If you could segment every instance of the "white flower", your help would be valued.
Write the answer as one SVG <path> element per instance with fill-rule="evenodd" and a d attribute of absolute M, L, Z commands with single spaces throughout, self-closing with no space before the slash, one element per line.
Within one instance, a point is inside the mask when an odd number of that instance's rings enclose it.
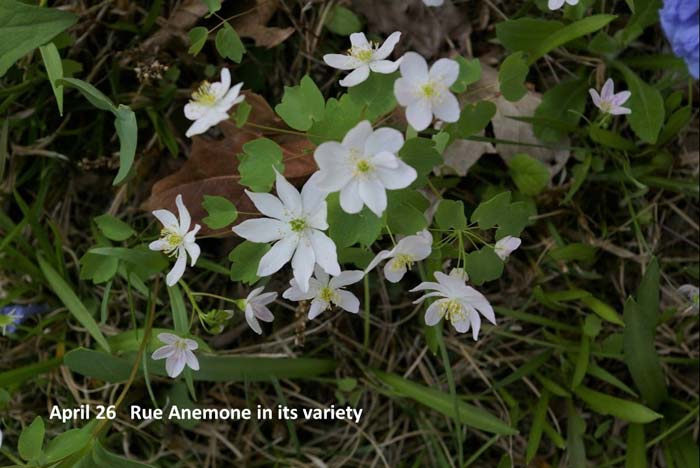
<path fill-rule="evenodd" d="M 384 74 L 393 73 L 398 67 L 401 60 L 393 61 L 386 60 L 400 39 L 401 33 L 397 32 L 392 33 L 381 46 L 368 41 L 362 32 L 350 34 L 351 47 L 347 55 L 339 54 L 327 54 L 322 58 L 326 64 L 334 68 L 342 70 L 354 70 L 343 79 L 339 81 L 340 86 L 351 87 L 360 84 L 368 78 L 370 71 Z"/>
<path fill-rule="evenodd" d="M 156 251 L 162 251 L 171 256 L 176 256 L 176 263 L 166 277 L 166 285 L 171 286 L 177 283 L 185 271 L 188 253 L 191 259 L 191 266 L 194 266 L 200 254 L 200 248 L 195 241 L 195 237 L 201 227 L 198 223 L 190 232 L 191 218 L 189 212 L 182 201 L 182 197 L 179 193 L 176 198 L 176 204 L 178 209 L 179 221 L 173 213 L 164 209 L 152 211 L 152 214 L 160 221 L 163 226 L 158 240 L 151 242 L 149 249 Z"/>
<path fill-rule="evenodd" d="M 423 3 L 427 6 L 431 7 L 435 7 L 443 5 L 444 1 L 445 0 L 423 0 Z"/>
<path fill-rule="evenodd" d="M 506 236 L 501 239 L 497 241 L 494 247 L 495 252 L 501 260 L 505 261 L 510 255 L 514 251 L 519 248 L 522 242 L 520 238 L 512 236 Z"/>
<path fill-rule="evenodd" d="M 247 220 L 232 228 L 236 234 L 252 242 L 261 243 L 277 241 L 261 259 L 257 271 L 258 276 L 268 276 L 278 271 L 291 259 L 294 277 L 302 290 L 307 291 L 315 263 L 319 265 L 330 275 L 340 275 L 340 267 L 337 260 L 336 246 L 332 240 L 322 232 L 329 228 L 326 221 L 327 209 L 324 193 L 310 180 L 302 188 L 301 194 L 281 175 L 277 172 L 276 179 L 277 196 L 266 193 L 246 192 L 260 213 L 269 217 Z"/>
<path fill-rule="evenodd" d="M 189 103 L 185 105 L 184 112 L 187 119 L 195 121 L 187 131 L 185 136 L 190 137 L 206 132 L 210 128 L 229 118 L 229 109 L 244 100 L 246 96 L 239 96 L 243 83 L 238 83 L 231 89 L 231 76 L 227 68 L 223 68 L 221 72 L 221 81 L 212 83 L 204 81 L 192 95 Z"/>
<path fill-rule="evenodd" d="M 382 261 L 386 259 L 391 259 L 384 265 L 384 275 L 387 280 L 393 283 L 398 283 L 415 262 L 423 260 L 429 256 L 432 250 L 432 236 L 426 229 L 414 235 L 402 238 L 392 250 L 384 250 L 378 253 L 365 270 L 367 272 L 371 270 L 375 267 Z"/>
<path fill-rule="evenodd" d="M 425 314 L 425 323 L 430 326 L 435 325 L 444 317 L 451 322 L 455 329 L 461 333 L 467 332 L 471 325 L 473 338 L 477 341 L 481 323 L 480 313 L 491 323 L 495 324 L 495 317 L 493 309 L 487 299 L 480 293 L 473 288 L 465 284 L 462 273 L 454 271 L 449 275 L 439 272 L 434 273 L 438 282 L 423 282 L 411 290 L 411 292 L 427 290 L 434 290 L 413 302 L 417 304 L 430 297 L 441 297 L 428 307 Z"/>
<path fill-rule="evenodd" d="M 308 291 L 302 291 L 294 278 L 290 282 L 290 288 L 283 292 L 283 297 L 289 300 L 296 301 L 313 299 L 308 314 L 308 319 L 314 319 L 322 312 L 329 309 L 334 305 L 342 309 L 352 313 L 358 313 L 360 303 L 357 297 L 353 294 L 341 288 L 359 281 L 363 278 L 365 272 L 357 270 L 341 272 L 338 276 L 330 277 L 321 268 L 315 267 L 315 277 L 310 278 Z"/>
<path fill-rule="evenodd" d="M 460 115 L 460 108 L 456 97 L 450 92 L 449 87 L 457 80 L 459 73 L 459 64 L 454 60 L 443 58 L 436 61 L 428 71 L 428 64 L 422 56 L 414 52 L 407 52 L 404 56 L 400 65 L 401 77 L 394 82 L 394 93 L 399 104 L 406 107 L 406 117 L 409 123 L 415 130 L 420 131 L 428 127 L 433 119 L 433 115 L 444 122 L 456 122 Z"/>
<path fill-rule="evenodd" d="M 319 189 L 329 192 L 340 191 L 340 205 L 346 213 L 359 213 L 365 205 L 378 216 L 382 215 L 387 206 L 386 190 L 406 188 L 418 177 L 415 169 L 405 163 L 396 155 L 404 143 L 402 134 L 397 130 L 390 128 L 380 128 L 373 131 L 369 121 L 362 121 L 347 133 L 341 143 L 334 141 L 324 142 L 315 149 L 314 156 L 320 170 L 313 178 Z"/>
<path fill-rule="evenodd" d="M 623 91 L 618 93 L 614 93 L 614 84 L 612 79 L 608 79 L 601 90 L 600 96 L 594 88 L 588 89 L 595 106 L 599 108 L 602 112 L 614 115 L 631 114 L 631 109 L 621 106 L 627 101 L 631 95 L 631 91 Z"/>
<path fill-rule="evenodd" d="M 679 287 L 677 291 L 681 294 L 686 297 L 691 304 L 692 308 L 697 311 L 700 307 L 700 289 L 694 285 L 688 284 L 684 284 Z"/>
<path fill-rule="evenodd" d="M 548 3 L 548 8 L 553 11 L 559 9 L 566 3 L 570 5 L 575 5 L 579 3 L 579 0 L 549 0 Z"/>
<path fill-rule="evenodd" d="M 265 287 L 259 287 L 250 292 L 241 306 L 244 311 L 246 320 L 249 326 L 258 334 L 263 334 L 259 324 L 258 319 L 267 322 L 272 322 L 275 318 L 267 306 L 277 298 L 278 292 L 261 293 Z"/>
<path fill-rule="evenodd" d="M 152 355 L 152 360 L 166 359 L 166 373 L 172 378 L 177 377 L 184 369 L 186 364 L 190 368 L 195 371 L 199 370 L 199 362 L 193 351 L 198 348 L 198 343 L 194 340 L 183 338 L 170 333 L 161 333 L 156 337 L 166 345 L 155 350 Z"/>

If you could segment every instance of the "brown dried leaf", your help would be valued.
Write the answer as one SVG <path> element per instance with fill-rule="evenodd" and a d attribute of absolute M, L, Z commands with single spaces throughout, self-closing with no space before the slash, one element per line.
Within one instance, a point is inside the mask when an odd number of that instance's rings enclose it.
<path fill-rule="evenodd" d="M 262 0 L 252 1 L 245 1 L 242 10 L 243 14 L 232 21 L 232 26 L 240 36 L 254 39 L 256 45 L 262 47 L 271 48 L 277 46 L 283 42 L 294 33 L 294 28 L 290 27 L 285 28 L 271 27 L 266 26 L 279 8 L 279 1 L 275 0 Z"/>

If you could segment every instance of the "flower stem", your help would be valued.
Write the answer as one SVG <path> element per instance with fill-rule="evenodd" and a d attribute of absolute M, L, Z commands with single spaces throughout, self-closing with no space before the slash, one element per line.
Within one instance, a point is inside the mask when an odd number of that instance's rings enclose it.
<path fill-rule="evenodd" d="M 370 273 L 368 272 L 365 276 L 363 281 L 364 291 L 364 309 L 365 313 L 364 322 L 364 335 L 363 350 L 365 354 L 368 350 L 369 346 L 370 324 L 370 300 L 369 277 Z"/>

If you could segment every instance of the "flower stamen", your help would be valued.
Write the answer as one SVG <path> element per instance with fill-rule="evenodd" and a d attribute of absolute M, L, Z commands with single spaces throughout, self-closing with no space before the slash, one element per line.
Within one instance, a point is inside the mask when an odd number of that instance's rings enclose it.
<path fill-rule="evenodd" d="M 197 103 L 208 106 L 215 104 L 217 100 L 217 98 L 212 89 L 211 85 L 208 81 L 204 81 L 192 95 L 192 100 Z"/>
<path fill-rule="evenodd" d="M 289 222 L 291 230 L 296 233 L 300 233 L 304 231 L 307 227 L 307 223 L 305 219 L 301 218 L 296 218 L 298 219 L 294 219 Z"/>

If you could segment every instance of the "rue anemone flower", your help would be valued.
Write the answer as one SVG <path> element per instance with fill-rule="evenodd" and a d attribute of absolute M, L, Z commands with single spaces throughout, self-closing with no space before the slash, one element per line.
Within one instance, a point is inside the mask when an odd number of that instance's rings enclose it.
<path fill-rule="evenodd" d="M 364 277 L 364 272 L 359 270 L 345 271 L 332 278 L 320 268 L 316 267 L 314 275 L 310 280 L 308 291 L 302 291 L 294 279 L 290 280 L 290 288 L 283 292 L 283 297 L 293 301 L 312 300 L 308 313 L 308 319 L 312 320 L 325 311 L 335 306 L 351 313 L 358 313 L 360 303 L 358 298 L 350 292 L 341 288 L 359 282 Z"/>
<path fill-rule="evenodd" d="M 505 236 L 496 242 L 494 249 L 495 252 L 501 260 L 505 261 L 510 255 L 514 251 L 519 248 L 522 242 L 520 238 L 512 236 Z"/>
<path fill-rule="evenodd" d="M 406 188 L 416 179 L 417 174 L 415 169 L 402 161 L 397 155 L 404 142 L 402 134 L 397 130 L 390 128 L 380 128 L 374 131 L 369 121 L 362 121 L 349 131 L 341 142 L 331 141 L 323 143 L 316 148 L 314 156 L 319 169 L 313 179 L 319 189 L 329 192 L 340 191 L 340 206 L 346 213 L 359 213 L 365 205 L 378 216 L 382 215 L 387 206 L 386 190 Z"/>
<path fill-rule="evenodd" d="M 416 262 L 423 260 L 429 256 L 432 250 L 432 236 L 427 230 L 423 230 L 415 235 L 407 236 L 399 240 L 399 241 L 393 249 L 380 251 L 366 268 L 366 273 L 374 268 L 382 261 L 388 259 L 384 267 L 384 277 L 389 281 L 393 283 L 398 283 L 412 266 Z"/>
<path fill-rule="evenodd" d="M 258 287 L 250 292 L 246 298 L 236 302 L 239 308 L 244 311 L 246 321 L 252 330 L 258 334 L 262 334 L 262 330 L 258 321 L 271 322 L 274 320 L 274 316 L 267 306 L 277 298 L 278 292 L 271 292 L 263 293 L 265 287 Z"/>
<path fill-rule="evenodd" d="M 471 327 L 473 339 L 477 341 L 481 323 L 481 314 L 492 324 L 496 323 L 493 308 L 485 297 L 473 288 L 465 284 L 464 272 L 455 269 L 448 275 L 441 272 L 435 272 L 436 282 L 422 282 L 410 292 L 431 290 L 413 303 L 420 303 L 431 296 L 439 298 L 428 307 L 425 314 L 425 323 L 430 326 L 435 325 L 443 318 L 449 321 L 459 333 L 466 333 Z"/>
<path fill-rule="evenodd" d="M 327 54 L 322 58 L 326 64 L 334 68 L 342 70 L 353 70 L 344 78 L 339 81 L 340 85 L 346 87 L 355 86 L 363 82 L 369 77 L 370 71 L 385 74 L 393 73 L 398 67 L 401 59 L 395 61 L 385 60 L 393 51 L 402 34 L 398 31 L 391 34 L 381 46 L 368 41 L 364 33 L 358 32 L 350 35 L 351 47 L 346 54 Z"/>
<path fill-rule="evenodd" d="M 200 370 L 199 362 L 193 351 L 198 348 L 198 343 L 191 339 L 182 338 L 172 333 L 161 333 L 156 336 L 162 342 L 166 344 L 155 350 L 152 355 L 152 360 L 166 359 L 166 371 L 169 377 L 174 378 L 178 376 L 184 369 L 186 365 L 194 371 Z"/>
<path fill-rule="evenodd" d="M 578 4 L 580 0 L 548 0 L 548 8 L 553 11 L 559 9 L 563 7 L 565 3 L 573 6 Z"/>
<path fill-rule="evenodd" d="M 162 251 L 168 255 L 176 257 L 176 262 L 166 277 L 166 284 L 171 287 L 178 282 L 183 275 L 187 265 L 187 258 L 189 254 L 191 261 L 191 266 L 195 265 L 200 254 L 200 248 L 196 243 L 196 235 L 202 227 L 198 224 L 190 231 L 191 221 L 190 213 L 183 202 L 182 197 L 179 193 L 176 198 L 176 204 L 180 220 L 171 212 L 165 209 L 156 210 L 151 213 L 160 221 L 163 226 L 158 240 L 151 242 L 149 249 L 156 251 Z"/>
<path fill-rule="evenodd" d="M 460 113 L 459 102 L 449 88 L 457 80 L 459 73 L 459 64 L 454 60 L 443 58 L 436 61 L 429 69 L 426 60 L 420 55 L 414 52 L 407 52 L 404 56 L 400 65 L 401 77 L 394 82 L 394 92 L 399 105 L 406 107 L 406 118 L 409 124 L 417 131 L 421 131 L 427 128 L 433 120 L 433 116 L 445 122 L 455 122 L 459 119 Z"/>
<path fill-rule="evenodd" d="M 308 291 L 310 278 L 316 263 L 329 274 L 337 276 L 340 272 L 335 244 L 323 231 L 329 228 L 326 220 L 327 214 L 326 193 L 318 189 L 312 180 L 308 180 L 300 192 L 280 174 L 276 172 L 276 187 L 277 195 L 245 191 L 260 213 L 268 217 L 245 220 L 232 228 L 234 233 L 252 242 L 259 243 L 275 242 L 271 249 L 261 258 L 257 271 L 257 276 L 268 276 L 278 271 L 291 260 L 294 277 L 302 291 Z"/>
<path fill-rule="evenodd" d="M 622 106 L 631 96 L 631 91 L 622 91 L 614 94 L 614 85 L 613 80 L 609 78 L 604 84 L 600 94 L 593 88 L 589 89 L 589 93 L 595 106 L 604 113 L 614 115 L 631 114 L 631 109 Z"/>
<path fill-rule="evenodd" d="M 239 95 L 243 82 L 239 83 L 231 88 L 231 76 L 228 68 L 222 68 L 221 73 L 221 81 L 212 83 L 204 81 L 192 95 L 189 103 L 185 105 L 184 112 L 187 119 L 195 121 L 186 132 L 186 136 L 190 137 L 204 133 L 210 128 L 229 118 L 229 110 L 235 105 L 243 101 L 246 97 Z"/>

